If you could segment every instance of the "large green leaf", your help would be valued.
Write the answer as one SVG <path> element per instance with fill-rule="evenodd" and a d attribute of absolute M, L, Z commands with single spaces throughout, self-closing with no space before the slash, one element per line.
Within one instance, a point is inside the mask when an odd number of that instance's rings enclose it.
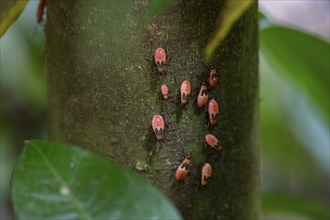
<path fill-rule="evenodd" d="M 272 25 L 269 25 L 260 31 L 260 39 L 261 51 L 266 57 L 268 61 L 277 72 L 286 76 L 288 76 L 294 81 L 304 88 L 312 99 L 319 107 L 323 112 L 325 116 L 329 118 L 329 80 L 330 70 L 329 66 L 330 54 L 330 47 L 328 43 L 316 37 L 296 30 L 284 27 Z"/>
<path fill-rule="evenodd" d="M 167 199 L 157 190 L 130 172 L 122 168 L 114 163 L 82 149 L 66 145 L 34 140 L 26 142 L 25 148 L 18 162 L 12 177 L 12 191 L 15 211 L 18 219 L 180 219 L 180 215 Z"/>

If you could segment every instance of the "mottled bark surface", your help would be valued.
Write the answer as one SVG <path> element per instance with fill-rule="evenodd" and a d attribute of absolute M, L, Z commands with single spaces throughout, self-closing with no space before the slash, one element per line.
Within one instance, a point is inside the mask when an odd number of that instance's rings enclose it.
<path fill-rule="evenodd" d="M 257 214 L 258 158 L 257 118 L 258 112 L 258 84 L 257 5 L 248 11 L 238 22 L 217 52 L 212 62 L 218 70 L 220 82 L 215 90 L 210 90 L 210 95 L 216 99 L 220 106 L 220 116 L 217 124 L 213 129 L 207 126 L 206 111 L 197 108 L 195 102 L 200 83 L 208 78 L 208 68 L 202 64 L 202 55 L 203 49 L 214 31 L 218 15 L 223 3 L 219 0 L 195 1 L 181 1 L 160 12 L 154 17 L 148 17 L 148 1 L 49 1 L 46 30 L 48 50 L 49 133 L 51 140 L 75 144 L 91 150 L 134 170 L 158 187 L 176 204 L 185 219 L 255 219 Z M 164 143 L 150 158 L 149 153 L 157 143 L 150 127 L 152 116 L 157 113 L 163 115 L 167 124 Z M 164 47 L 171 58 L 167 66 L 167 73 L 161 76 L 157 76 L 155 67 L 150 62 L 152 50 L 157 47 Z M 190 174 L 184 182 L 177 182 L 174 177 L 175 168 L 181 163 L 186 153 L 192 156 Z M 191 100 L 185 108 L 179 107 L 177 101 L 181 82 L 186 79 L 191 82 L 193 89 Z M 213 165 L 213 176 L 206 188 L 199 189 L 200 170 L 204 161 Z M 205 146 L 203 138 L 210 131 L 219 138 L 224 149 L 221 153 Z M 161 99 L 159 88 L 162 83 L 168 83 L 171 99 L 165 102 Z"/>

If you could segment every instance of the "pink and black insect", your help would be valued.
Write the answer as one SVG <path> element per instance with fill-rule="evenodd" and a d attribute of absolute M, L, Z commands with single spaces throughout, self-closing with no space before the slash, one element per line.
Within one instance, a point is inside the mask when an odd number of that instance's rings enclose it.
<path fill-rule="evenodd" d="M 197 106 L 200 108 L 204 107 L 207 104 L 208 100 L 208 92 L 207 83 L 205 82 L 203 82 L 200 89 L 199 94 L 198 94 L 196 102 L 197 102 Z"/>
<path fill-rule="evenodd" d="M 181 85 L 180 90 L 180 99 L 181 105 L 186 105 L 188 103 L 191 92 L 191 85 L 189 81 L 188 80 L 184 80 Z"/>
<path fill-rule="evenodd" d="M 211 88 L 215 88 L 217 84 L 217 80 L 218 82 L 216 75 L 217 73 L 215 68 L 212 64 L 209 70 L 209 79 L 208 83 L 210 87 Z"/>
<path fill-rule="evenodd" d="M 208 180 L 212 175 L 212 167 L 209 163 L 205 163 L 202 168 L 201 175 L 201 185 L 202 187 L 207 185 L 208 184 Z"/>
<path fill-rule="evenodd" d="M 162 116 L 158 114 L 157 114 L 153 116 L 152 123 L 152 128 L 155 134 L 157 141 L 162 141 L 163 139 L 163 134 L 165 126 L 165 124 L 164 120 Z"/>
<path fill-rule="evenodd" d="M 189 170 L 189 166 L 191 157 L 189 156 L 187 156 L 184 160 L 178 167 L 176 170 L 175 176 L 176 180 L 180 181 L 185 179 L 187 175 Z"/>
<path fill-rule="evenodd" d="M 165 68 L 166 58 L 167 58 L 165 50 L 163 48 L 159 47 L 160 48 L 156 48 L 154 55 L 154 61 L 157 68 L 158 73 L 162 74 L 163 73 L 165 72 Z"/>
<path fill-rule="evenodd" d="M 217 118 L 219 110 L 218 103 L 213 99 L 212 98 L 209 102 L 208 107 L 209 123 L 212 127 L 213 126 L 216 124 L 217 120 Z"/>
<path fill-rule="evenodd" d="M 222 150 L 222 146 L 219 143 L 218 139 L 212 134 L 206 134 L 205 137 L 205 142 L 211 147 L 219 151 Z"/>
<path fill-rule="evenodd" d="M 165 101 L 166 100 L 169 98 L 169 90 L 167 85 L 166 84 L 162 84 L 160 88 L 161 93 Z"/>
<path fill-rule="evenodd" d="M 159 149 L 159 144 L 161 143 L 164 147 L 165 145 L 163 143 L 164 138 L 165 122 L 162 116 L 158 114 L 157 114 L 153 116 L 151 126 L 155 135 L 157 142 L 156 146 L 150 151 L 150 155 L 152 155 L 154 148 L 155 150 L 155 147 L 157 152 Z"/>

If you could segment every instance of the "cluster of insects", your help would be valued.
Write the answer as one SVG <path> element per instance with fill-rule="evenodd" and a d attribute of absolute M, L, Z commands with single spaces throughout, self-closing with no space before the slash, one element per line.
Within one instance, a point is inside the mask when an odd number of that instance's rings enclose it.
<path fill-rule="evenodd" d="M 213 89 L 216 88 L 218 82 L 216 69 L 212 64 L 209 70 L 209 77 L 207 81 L 201 83 L 198 95 L 196 99 L 196 104 L 198 108 L 203 108 L 207 107 L 208 122 L 210 127 L 214 126 L 217 122 L 217 118 L 219 111 L 219 107 L 217 101 L 213 98 L 209 100 L 209 89 Z M 162 143 L 164 138 L 165 122 L 162 116 L 158 114 L 155 114 L 152 119 L 151 125 L 157 141 L 157 152 L 159 148 L 159 143 Z M 159 74 L 165 74 L 165 67 L 167 60 L 167 56 L 165 50 L 160 47 L 155 49 L 153 60 Z M 176 169 L 175 174 L 175 179 L 182 182 L 188 175 L 191 156 L 188 155 Z M 187 80 L 185 80 L 181 83 L 180 90 L 180 99 L 179 101 L 181 106 L 185 106 L 189 101 L 191 95 L 192 89 L 191 83 Z M 206 186 L 210 177 L 212 176 L 212 166 L 208 163 L 204 163 L 201 169 L 201 173 L 200 186 Z M 204 138 L 207 145 L 218 151 L 223 150 L 216 136 L 210 133 L 207 133 Z M 38 5 L 37 14 L 37 21 L 40 25 L 43 21 L 44 10 L 46 6 L 46 0 L 40 0 Z M 161 85 L 160 90 L 164 100 L 169 100 L 169 88 L 165 83 Z"/>
<path fill-rule="evenodd" d="M 213 98 L 209 99 L 209 89 L 213 89 L 216 88 L 218 82 L 216 68 L 212 65 L 209 69 L 209 75 L 207 81 L 201 83 L 198 95 L 196 99 L 196 104 L 198 108 L 203 108 L 207 107 L 208 124 L 210 128 L 216 125 L 219 112 L 219 107 L 217 101 Z M 165 128 L 165 122 L 162 116 L 158 114 L 155 114 L 152 119 L 151 125 L 157 141 L 157 151 L 159 147 L 158 143 L 162 143 L 164 137 L 163 135 Z M 158 74 L 165 74 L 165 65 L 167 60 L 167 56 L 165 50 L 160 47 L 155 49 L 153 60 L 155 65 L 157 69 Z M 191 83 L 187 80 L 184 80 L 181 84 L 179 92 L 180 92 L 180 96 L 179 101 L 181 106 L 185 106 L 189 101 L 191 95 L 192 89 Z M 181 181 L 185 179 L 188 175 L 191 156 L 187 155 L 182 162 L 176 169 L 175 174 L 175 178 L 177 181 Z M 210 163 L 204 163 L 201 169 L 201 173 L 200 186 L 206 186 L 210 177 L 212 176 L 212 167 Z M 212 148 L 218 151 L 223 150 L 216 136 L 210 133 L 207 133 L 204 138 L 207 145 Z M 160 86 L 160 91 L 162 96 L 165 101 L 169 99 L 169 88 L 165 83 Z"/>

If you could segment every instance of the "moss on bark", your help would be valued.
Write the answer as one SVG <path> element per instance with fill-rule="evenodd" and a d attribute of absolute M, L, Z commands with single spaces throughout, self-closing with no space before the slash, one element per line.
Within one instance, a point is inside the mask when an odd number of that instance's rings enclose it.
<path fill-rule="evenodd" d="M 200 83 L 208 77 L 208 70 L 202 63 L 203 48 L 213 33 L 222 2 L 217 0 L 197 1 L 181 1 L 162 11 L 155 17 L 148 17 L 148 1 L 49 1 L 48 5 L 46 33 L 47 37 L 48 55 L 49 132 L 51 140 L 75 144 L 101 154 L 138 172 L 168 195 L 180 210 L 185 219 L 255 219 L 257 214 L 258 162 L 257 120 L 258 112 L 258 85 L 257 6 L 255 5 L 239 20 L 217 52 L 212 62 L 219 71 L 220 81 L 216 89 L 209 92 L 220 104 L 220 116 L 217 124 L 213 129 L 207 126 L 206 112 L 197 108 L 195 102 Z M 159 151 L 149 157 L 149 152 L 157 143 L 150 127 L 152 116 L 157 113 L 163 115 L 167 125 L 164 142 Z M 152 48 L 165 47 L 170 59 L 166 67 L 167 73 L 158 77 L 155 68 L 148 60 L 152 58 Z M 192 99 L 184 109 L 176 104 L 179 94 L 180 83 L 186 79 L 193 85 Z M 174 177 L 175 170 L 184 158 L 189 153 L 192 157 L 190 174 L 184 182 L 177 182 Z M 213 165 L 213 176 L 208 186 L 202 189 L 198 187 L 201 166 L 205 161 Z M 219 138 L 224 150 L 220 153 L 204 146 L 203 137 L 207 132 L 211 132 Z M 169 85 L 171 100 L 166 102 L 161 99 L 159 88 L 164 81 Z"/>

